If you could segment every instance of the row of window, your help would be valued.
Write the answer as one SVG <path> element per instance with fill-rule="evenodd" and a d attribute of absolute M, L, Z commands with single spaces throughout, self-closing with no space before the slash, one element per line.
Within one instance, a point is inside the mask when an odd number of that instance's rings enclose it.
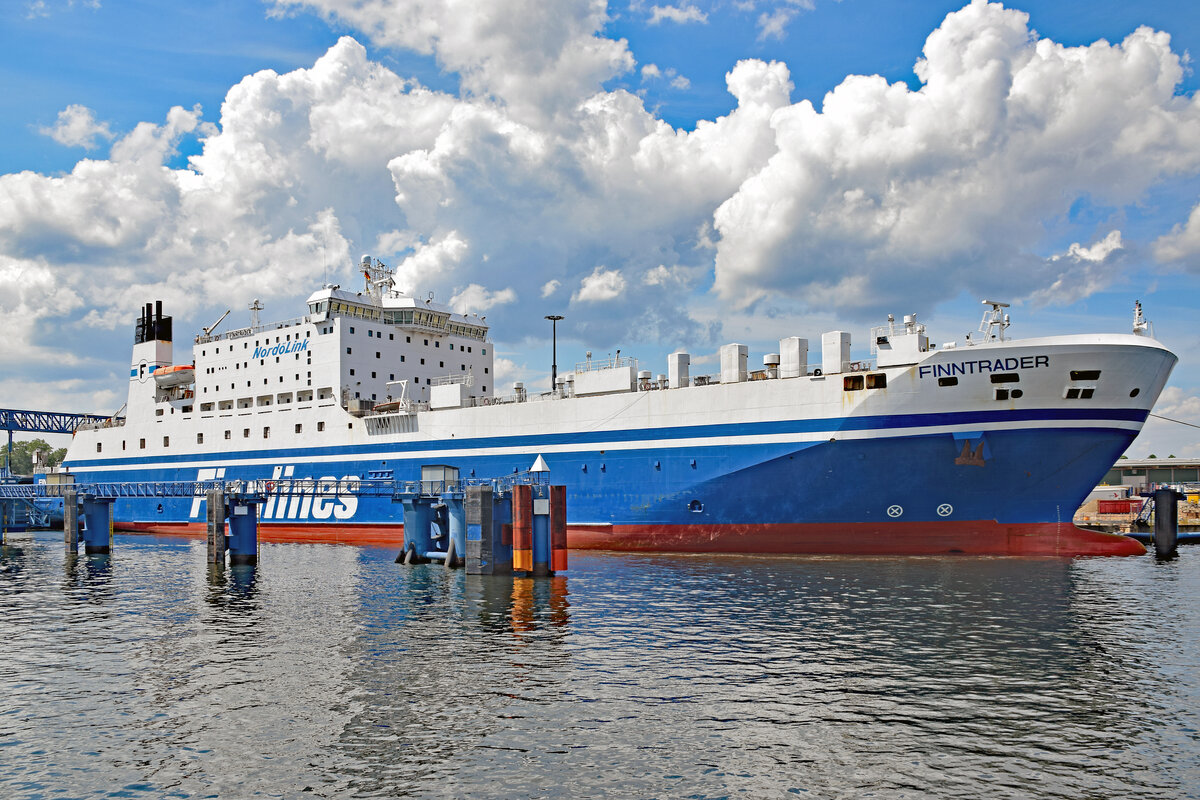
<path fill-rule="evenodd" d="M 311 371 L 306 373 L 306 385 L 311 386 Z M 220 383 L 211 387 L 215 393 L 220 391 Z M 279 383 L 283 383 L 286 377 L 281 375 L 277 377 Z M 269 385 L 269 378 L 263 377 L 263 385 Z M 230 390 L 236 390 L 236 383 L 229 384 Z M 294 377 L 295 381 L 301 380 L 300 374 L 296 373 Z M 210 387 L 204 386 L 201 393 L 207 393 Z M 251 387 L 252 383 L 250 380 L 246 380 L 246 388 Z"/>
<path fill-rule="evenodd" d="M 885 373 L 863 374 L 847 375 L 843 377 L 843 387 L 844 391 L 855 391 L 865 389 L 875 389 L 886 388 L 887 384 L 887 377 Z"/>
<path fill-rule="evenodd" d="M 381 309 L 338 300 L 316 302 L 310 305 L 310 311 L 314 313 L 328 311 L 334 314 L 396 325 L 418 325 L 430 328 L 441 329 L 453 334 L 469 338 L 483 340 L 486 336 L 487 328 L 450 321 L 450 314 L 420 308 L 394 309 Z"/>
<path fill-rule="evenodd" d="M 262 429 L 262 439 L 270 439 L 270 427 L 265 425 Z M 243 428 L 242 435 L 244 439 L 251 438 L 251 428 Z M 196 433 L 196 444 L 204 444 L 204 433 Z M 303 431 L 303 423 L 297 423 L 294 427 L 294 432 L 300 435 Z M 325 429 L 325 421 L 317 421 L 317 431 L 322 433 Z M 229 440 L 233 439 L 232 430 L 228 429 L 224 431 L 224 439 Z M 170 446 L 170 436 L 164 436 L 162 445 L 165 449 Z M 146 449 L 146 438 L 139 438 L 139 449 Z M 103 442 L 96 442 L 96 452 L 102 452 Z M 123 452 L 126 448 L 126 443 L 123 439 L 121 446 Z"/>

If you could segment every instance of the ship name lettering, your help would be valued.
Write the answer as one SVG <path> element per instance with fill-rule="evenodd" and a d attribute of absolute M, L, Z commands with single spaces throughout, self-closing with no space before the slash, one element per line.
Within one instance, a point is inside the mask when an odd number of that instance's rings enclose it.
<path fill-rule="evenodd" d="M 919 378 L 934 377 L 934 378 L 973 374 L 977 374 L 1049 367 L 1049 355 L 1031 355 L 1029 356 L 977 360 L 923 365 L 918 368 Z"/>

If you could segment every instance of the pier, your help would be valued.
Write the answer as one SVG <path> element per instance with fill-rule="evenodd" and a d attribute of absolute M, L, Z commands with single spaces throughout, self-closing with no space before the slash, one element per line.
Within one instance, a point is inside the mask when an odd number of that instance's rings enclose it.
<path fill-rule="evenodd" d="M 567 568 L 565 486 L 544 483 L 548 471 L 540 456 L 531 471 L 493 479 L 459 478 L 457 468 L 441 465 L 423 467 L 421 481 L 398 481 L 388 478 L 366 478 L 351 489 L 356 496 L 388 497 L 401 507 L 404 527 L 404 548 L 395 560 L 406 565 L 438 561 L 448 568 L 465 567 L 470 574 L 521 574 L 544 577 Z M 209 563 L 224 564 L 227 553 L 230 564 L 257 564 L 259 507 L 267 501 L 270 481 L 190 481 L 0 484 L 0 544 L 6 544 L 9 532 L 26 528 L 8 525 L 18 509 L 38 498 L 62 498 L 64 506 L 64 542 L 71 553 L 82 543 L 87 554 L 108 554 L 113 548 L 113 503 L 124 497 L 178 497 L 205 498 Z M 348 491 L 317 480 L 295 480 L 293 486 L 318 497 Z"/>

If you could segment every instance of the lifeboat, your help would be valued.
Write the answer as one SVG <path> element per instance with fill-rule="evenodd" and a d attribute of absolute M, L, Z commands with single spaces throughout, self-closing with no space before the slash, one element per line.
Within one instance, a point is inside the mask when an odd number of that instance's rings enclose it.
<path fill-rule="evenodd" d="M 194 383 L 195 365 L 175 365 L 177 366 L 161 367 L 155 370 L 153 374 L 156 384 L 160 387 L 167 388 L 185 385 Z"/>

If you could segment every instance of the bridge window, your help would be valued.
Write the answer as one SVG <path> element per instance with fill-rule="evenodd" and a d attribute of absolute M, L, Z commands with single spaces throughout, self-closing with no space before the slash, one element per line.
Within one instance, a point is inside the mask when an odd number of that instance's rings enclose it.
<path fill-rule="evenodd" d="M 864 379 L 862 375 L 850 375 L 844 377 L 843 382 L 844 391 L 852 391 L 864 389 Z"/>
<path fill-rule="evenodd" d="M 875 389 L 886 388 L 887 384 L 887 377 L 885 373 L 879 373 L 875 374 L 868 374 L 866 377 L 866 389 Z"/>

